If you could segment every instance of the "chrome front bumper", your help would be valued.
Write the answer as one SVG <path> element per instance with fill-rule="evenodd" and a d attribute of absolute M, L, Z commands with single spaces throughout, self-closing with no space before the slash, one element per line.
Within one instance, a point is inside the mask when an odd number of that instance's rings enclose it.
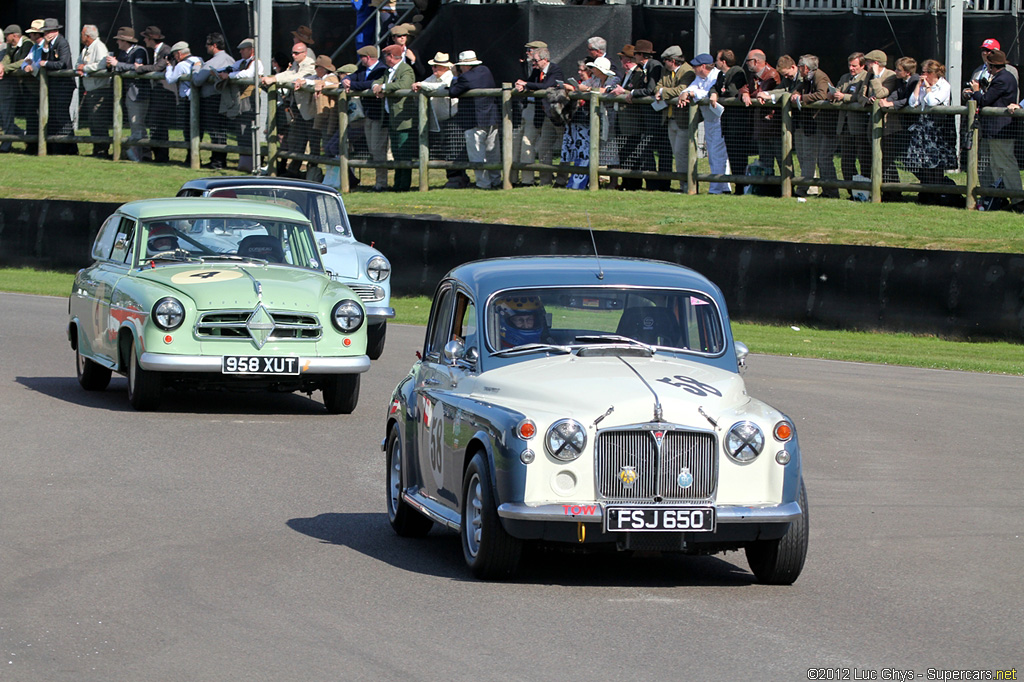
<path fill-rule="evenodd" d="M 378 324 L 389 319 L 393 319 L 396 315 L 395 311 L 392 307 L 382 306 L 364 305 L 368 324 Z"/>
<path fill-rule="evenodd" d="M 504 503 L 498 507 L 498 514 L 503 518 L 526 521 L 549 522 L 575 522 L 579 521 L 594 522 L 602 522 L 604 506 L 630 506 L 625 504 L 608 505 L 604 504 L 550 504 L 531 506 L 521 503 Z M 794 501 L 777 505 L 751 507 L 728 505 L 715 506 L 717 524 L 789 523 L 796 520 L 802 513 L 798 502 Z M 680 503 L 666 506 L 693 506 L 698 507 L 707 505 Z M 571 514 L 574 507 L 583 507 L 580 514 Z"/>
<path fill-rule="evenodd" d="M 222 373 L 222 356 L 202 356 L 162 354 L 146 352 L 141 355 L 140 364 L 143 369 L 151 371 L 169 372 Z M 353 374 L 365 372 L 370 368 L 371 364 L 369 357 L 365 355 L 346 357 L 300 357 L 300 376 L 308 374 Z M 246 376 L 244 375 L 228 375 L 224 376 Z M 256 375 L 260 376 L 274 376 L 272 375 Z"/>

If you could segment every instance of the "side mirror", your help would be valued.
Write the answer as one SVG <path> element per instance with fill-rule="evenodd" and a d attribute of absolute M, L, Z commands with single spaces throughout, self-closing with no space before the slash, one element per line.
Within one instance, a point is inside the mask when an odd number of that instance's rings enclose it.
<path fill-rule="evenodd" d="M 327 253 L 327 244 L 325 239 L 321 238 L 318 242 L 320 255 L 323 255 Z"/>
<path fill-rule="evenodd" d="M 743 342 L 735 341 L 734 343 L 736 356 L 738 364 L 741 368 L 746 366 L 746 359 L 749 353 L 749 348 Z"/>
<path fill-rule="evenodd" d="M 453 339 L 446 344 L 443 350 L 443 354 L 445 359 L 449 364 L 454 365 L 457 361 L 466 357 L 466 349 L 463 341 L 457 339 Z"/>

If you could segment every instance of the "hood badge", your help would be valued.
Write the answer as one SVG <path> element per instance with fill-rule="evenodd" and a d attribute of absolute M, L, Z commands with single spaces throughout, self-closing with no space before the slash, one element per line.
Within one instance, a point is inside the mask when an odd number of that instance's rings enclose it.
<path fill-rule="evenodd" d="M 636 470 L 633 466 L 627 466 L 625 465 L 620 467 L 618 477 L 626 490 L 632 489 L 638 477 Z"/>
<path fill-rule="evenodd" d="M 660 450 L 662 446 L 665 434 L 665 431 L 661 430 L 656 430 L 651 432 L 656 441 L 657 447 Z"/>
<path fill-rule="evenodd" d="M 694 478 L 688 467 L 684 467 L 678 475 L 677 480 L 679 487 L 685 490 L 692 486 Z"/>
<path fill-rule="evenodd" d="M 246 327 L 250 335 L 258 349 L 262 349 L 265 344 L 275 329 L 274 319 L 264 307 L 260 303 L 246 321 Z"/>

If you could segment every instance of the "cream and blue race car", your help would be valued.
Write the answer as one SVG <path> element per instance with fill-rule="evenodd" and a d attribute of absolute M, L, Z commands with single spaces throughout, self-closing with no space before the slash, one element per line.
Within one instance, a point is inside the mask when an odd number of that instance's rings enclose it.
<path fill-rule="evenodd" d="M 218 388 L 222 389 L 321 392 L 328 413 L 352 413 L 358 402 L 361 373 L 367 370 L 365 311 L 358 295 L 326 274 L 321 260 L 325 247 L 315 239 L 309 220 L 296 210 L 270 204 L 226 199 L 175 198 L 138 201 L 123 205 L 103 223 L 93 244 L 93 264 L 77 273 L 69 301 L 68 338 L 75 353 L 78 380 L 85 390 L 105 390 L 114 371 L 127 376 L 130 405 L 142 411 L 158 408 L 165 388 Z"/>
<path fill-rule="evenodd" d="M 766 583 L 791 584 L 802 571 L 808 543 L 808 513 L 796 430 L 787 415 L 748 395 L 739 372 L 747 348 L 733 340 L 722 292 L 706 278 L 682 266 L 645 260 L 583 257 L 531 257 L 479 261 L 455 268 L 438 284 L 421 357 L 395 390 L 388 408 L 384 441 L 388 516 L 400 536 L 424 536 L 435 523 L 460 531 L 465 562 L 478 578 L 504 578 L 516 572 L 526 542 L 704 554 L 743 549 L 756 579 Z"/>

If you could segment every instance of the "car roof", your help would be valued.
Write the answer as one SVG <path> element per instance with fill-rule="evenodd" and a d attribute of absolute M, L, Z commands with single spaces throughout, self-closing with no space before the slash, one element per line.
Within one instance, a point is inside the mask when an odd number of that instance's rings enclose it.
<path fill-rule="evenodd" d="M 187 197 L 141 200 L 127 203 L 118 208 L 118 212 L 143 220 L 157 218 L 214 216 L 260 218 L 308 223 L 308 219 L 297 210 L 266 202 L 231 199 Z"/>
<path fill-rule="evenodd" d="M 579 256 L 525 256 L 482 260 L 463 264 L 450 271 L 447 277 L 462 281 L 480 297 L 501 289 L 549 286 L 610 286 L 625 285 L 661 288 L 665 287 L 691 289 L 712 293 L 719 303 L 724 303 L 720 289 L 704 276 L 690 268 L 672 263 L 638 258 Z"/>
<path fill-rule="evenodd" d="M 227 188 L 250 187 L 275 187 L 293 189 L 301 189 L 338 194 L 338 189 L 319 183 L 303 180 L 263 176 L 218 176 L 190 180 L 182 185 L 181 190 L 190 189 L 203 191 Z"/>

